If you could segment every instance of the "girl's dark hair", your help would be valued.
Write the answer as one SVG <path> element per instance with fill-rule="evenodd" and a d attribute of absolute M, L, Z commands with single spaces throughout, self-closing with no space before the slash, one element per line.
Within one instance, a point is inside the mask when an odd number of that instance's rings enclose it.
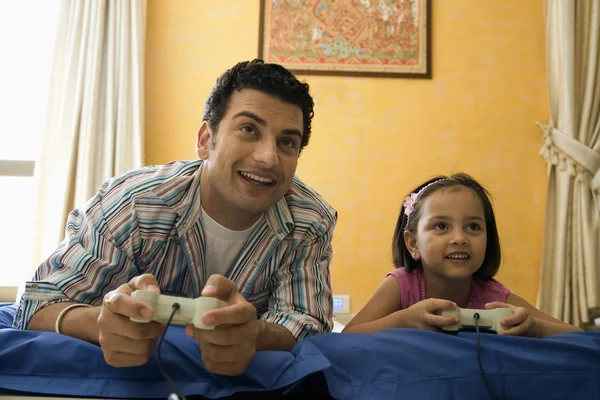
<path fill-rule="evenodd" d="M 309 85 L 298 80 L 289 70 L 278 64 L 266 63 L 262 60 L 257 59 L 250 61 L 240 62 L 225 72 L 218 78 L 205 103 L 203 121 L 207 121 L 210 128 L 215 133 L 228 108 L 229 101 L 234 91 L 239 91 L 243 89 L 253 89 L 276 97 L 287 103 L 299 106 L 303 115 L 303 134 L 300 149 L 301 150 L 308 144 L 311 133 L 311 122 L 314 115 L 314 101 L 309 92 Z"/>
<path fill-rule="evenodd" d="M 483 205 L 487 236 L 487 245 L 483 263 L 474 276 L 480 279 L 489 280 L 497 273 L 501 260 L 501 251 L 498 231 L 489 192 L 470 175 L 463 173 L 456 173 L 449 177 L 439 176 L 431 179 L 414 189 L 411 193 L 418 193 L 423 189 L 415 203 L 414 208 L 408 219 L 405 213 L 405 207 L 402 205 L 394 233 L 392 247 L 393 261 L 396 268 L 405 267 L 407 271 L 411 271 L 421 266 L 420 262 L 413 259 L 405 244 L 404 234 L 406 230 L 416 235 L 418 223 L 420 219 L 423 201 L 432 194 L 441 189 L 462 186 L 470 189 L 478 195 Z"/>

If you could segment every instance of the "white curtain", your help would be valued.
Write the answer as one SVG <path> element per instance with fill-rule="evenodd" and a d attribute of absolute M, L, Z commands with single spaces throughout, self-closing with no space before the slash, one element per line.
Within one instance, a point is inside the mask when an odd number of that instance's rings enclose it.
<path fill-rule="evenodd" d="M 45 134 L 39 159 L 34 175 L 38 189 L 34 231 L 35 235 L 31 270 L 25 272 L 25 279 L 30 279 L 37 265 L 62 241 L 68 213 L 75 207 L 83 205 L 107 179 L 143 165 L 143 100 L 146 0 L 63 0 L 55 51 Z"/>
<path fill-rule="evenodd" d="M 542 124 L 545 140 L 542 153 L 548 163 L 549 170 L 542 267 L 540 285 L 538 293 L 538 307 L 564 321 L 578 325 L 589 322 L 591 313 L 597 313 L 600 306 L 600 0 L 546 0 L 546 31 L 547 65 L 551 120 L 548 125 Z"/>

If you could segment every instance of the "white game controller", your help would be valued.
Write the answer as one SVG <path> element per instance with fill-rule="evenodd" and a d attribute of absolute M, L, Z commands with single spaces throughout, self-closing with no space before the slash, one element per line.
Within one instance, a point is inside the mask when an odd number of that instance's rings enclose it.
<path fill-rule="evenodd" d="M 452 310 L 441 310 L 438 315 L 447 316 L 459 317 L 459 323 L 457 324 L 440 327 L 444 331 L 454 332 L 465 329 L 471 330 L 475 330 L 475 320 L 474 315 L 479 313 L 479 318 L 476 323 L 481 330 L 493 331 L 497 333 L 503 331 L 510 329 L 510 326 L 506 327 L 501 325 L 500 321 L 505 318 L 513 315 L 514 311 L 510 308 L 498 308 L 490 310 L 464 309 L 457 307 Z"/>
<path fill-rule="evenodd" d="M 192 324 L 198 329 L 211 330 L 215 328 L 211 326 L 205 326 L 201 321 L 203 314 L 208 311 L 229 306 L 226 302 L 210 297 L 187 298 L 163 295 L 144 290 L 137 290 L 132 293 L 133 300 L 141 301 L 149 305 L 153 308 L 154 312 L 153 318 L 150 320 L 129 318 L 134 322 L 143 323 L 148 323 L 152 321 L 163 323 L 167 323 L 173 311 L 173 304 L 177 303 L 181 306 L 175 313 L 171 322 L 173 324 L 183 325 Z"/>

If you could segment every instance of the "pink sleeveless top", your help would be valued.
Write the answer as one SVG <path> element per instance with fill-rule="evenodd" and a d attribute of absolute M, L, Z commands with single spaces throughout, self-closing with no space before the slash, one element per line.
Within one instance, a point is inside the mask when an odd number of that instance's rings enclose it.
<path fill-rule="evenodd" d="M 405 268 L 399 268 L 387 274 L 387 276 L 391 275 L 395 277 L 400 287 L 401 295 L 402 309 L 405 309 L 422 300 L 426 299 L 425 284 L 422 269 L 418 268 L 409 273 Z M 472 309 L 485 309 L 485 304 L 496 301 L 505 302 L 510 291 L 497 280 L 493 279 L 487 281 L 474 278 L 472 283 L 470 299 L 467 308 Z"/>

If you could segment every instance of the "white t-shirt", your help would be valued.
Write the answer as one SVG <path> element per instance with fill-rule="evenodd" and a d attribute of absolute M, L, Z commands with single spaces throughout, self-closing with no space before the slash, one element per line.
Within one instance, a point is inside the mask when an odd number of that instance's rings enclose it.
<path fill-rule="evenodd" d="M 221 225 L 213 219 L 202 208 L 202 219 L 205 241 L 205 264 L 207 277 L 213 274 L 220 274 L 226 277 L 233 263 L 237 258 L 240 252 L 256 227 L 262 219 L 262 217 L 251 227 L 242 231 L 233 231 Z"/>

